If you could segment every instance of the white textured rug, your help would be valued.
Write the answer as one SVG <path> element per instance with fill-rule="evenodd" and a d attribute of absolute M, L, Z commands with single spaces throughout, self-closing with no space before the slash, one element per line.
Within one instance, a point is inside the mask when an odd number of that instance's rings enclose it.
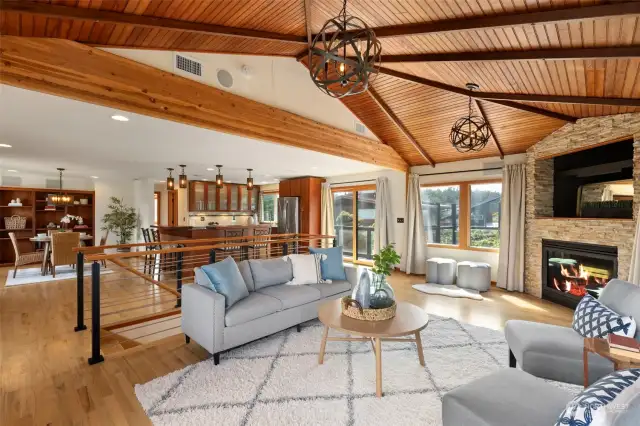
<path fill-rule="evenodd" d="M 77 277 L 76 270 L 69 266 L 60 266 L 56 268 L 56 277 L 54 278 L 51 273 L 44 276 L 41 273 L 41 267 L 17 269 L 16 278 L 13 278 L 13 269 L 9 269 L 5 285 L 6 287 L 13 286 L 63 280 L 70 279 L 74 279 Z M 91 266 L 85 266 L 84 271 L 84 276 L 91 276 Z M 101 275 L 113 273 L 112 270 L 101 268 Z"/>
<path fill-rule="evenodd" d="M 443 285 L 431 283 L 427 283 L 425 284 L 418 284 L 411 286 L 415 289 L 421 292 L 429 294 L 438 295 L 456 298 L 467 298 L 475 300 L 484 300 L 483 296 L 481 295 L 479 291 L 471 289 L 466 289 L 453 285 Z"/>
<path fill-rule="evenodd" d="M 447 391 L 508 366 L 508 350 L 502 332 L 430 315 L 429 325 L 421 333 L 427 367 L 420 367 L 414 343 L 383 342 L 382 362 L 384 395 L 381 399 L 375 397 L 375 361 L 369 342 L 328 342 L 324 365 L 318 365 L 317 359 L 323 327 L 317 320 L 306 323 L 299 334 L 294 328 L 221 354 L 220 364 L 215 367 L 212 358 L 135 387 L 136 396 L 154 425 L 345 425 L 364 426 L 401 425 L 441 426 L 441 397 Z M 557 384 L 578 393 L 582 387 Z"/>

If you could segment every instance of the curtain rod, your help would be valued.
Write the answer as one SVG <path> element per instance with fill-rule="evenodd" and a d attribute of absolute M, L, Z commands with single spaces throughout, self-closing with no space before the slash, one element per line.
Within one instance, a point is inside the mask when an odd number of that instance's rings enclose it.
<path fill-rule="evenodd" d="M 369 182 L 374 182 L 377 180 L 375 179 L 369 179 L 365 180 L 354 181 L 342 182 L 336 182 L 330 183 L 330 186 L 346 184 L 360 183 Z"/>
<path fill-rule="evenodd" d="M 502 170 L 502 167 L 493 167 L 495 168 L 477 169 L 460 171 L 456 171 L 444 172 L 437 173 L 419 174 L 419 176 L 434 176 L 438 175 L 455 174 L 471 172 L 484 171 L 498 170 Z"/>

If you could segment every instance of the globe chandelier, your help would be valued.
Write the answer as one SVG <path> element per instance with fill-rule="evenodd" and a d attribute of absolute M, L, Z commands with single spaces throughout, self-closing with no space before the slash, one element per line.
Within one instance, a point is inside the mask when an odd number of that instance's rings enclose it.
<path fill-rule="evenodd" d="M 471 103 L 473 99 L 469 95 L 468 111 L 468 115 L 457 120 L 452 127 L 450 135 L 450 142 L 458 151 L 464 153 L 472 151 L 481 151 L 488 143 L 490 136 L 489 126 L 483 118 L 479 116 L 473 115 L 472 107 Z M 466 88 L 472 91 L 479 89 L 479 85 L 472 83 L 467 83 Z"/>

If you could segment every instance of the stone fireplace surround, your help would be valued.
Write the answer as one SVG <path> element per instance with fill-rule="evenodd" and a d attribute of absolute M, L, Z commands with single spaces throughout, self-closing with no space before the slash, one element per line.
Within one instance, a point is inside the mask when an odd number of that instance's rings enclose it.
<path fill-rule="evenodd" d="M 542 298 L 542 238 L 547 239 L 617 246 L 618 250 L 618 278 L 628 279 L 629 269 L 635 231 L 635 222 L 628 219 L 603 219 L 553 218 L 553 161 L 553 157 L 599 145 L 605 142 L 630 137 L 634 138 L 634 152 L 633 156 L 634 168 L 634 218 L 637 217 L 640 205 L 640 113 L 631 113 L 609 116 L 580 119 L 575 123 L 569 123 L 551 134 L 527 150 L 526 157 L 526 188 L 525 245 L 525 292 Z"/>

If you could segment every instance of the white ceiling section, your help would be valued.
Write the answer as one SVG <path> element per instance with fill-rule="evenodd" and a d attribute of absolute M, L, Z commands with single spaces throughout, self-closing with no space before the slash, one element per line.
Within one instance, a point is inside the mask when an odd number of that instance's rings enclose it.
<path fill-rule="evenodd" d="M 223 172 L 226 182 L 246 182 L 247 168 L 253 168 L 256 183 L 274 182 L 278 179 L 303 175 L 314 175 L 324 177 L 381 170 L 377 166 L 307 150 L 241 137 L 63 98 L 4 85 L 0 85 L 0 143 L 11 144 L 13 148 L 0 148 L 0 172 L 5 175 L 11 168 L 21 173 L 50 173 L 55 176 L 57 167 L 67 167 L 66 176 L 87 178 L 94 175 L 102 178 L 142 178 L 165 179 L 167 166 L 177 169 L 179 164 L 187 164 L 186 174 L 192 179 L 213 178 L 217 172 L 205 170 L 219 164 L 224 164 Z M 110 119 L 113 114 L 120 114 L 129 118 L 129 122 L 121 122 Z"/>
<path fill-rule="evenodd" d="M 169 72 L 269 105 L 282 109 L 337 128 L 356 133 L 356 122 L 360 123 L 352 112 L 337 99 L 328 96 L 319 90 L 311 80 L 308 69 L 293 58 L 260 56 L 179 52 L 179 54 L 202 63 L 202 77 L 195 76 L 174 67 L 174 56 L 177 52 L 129 49 L 105 49 L 105 51 Z M 219 83 L 217 76 L 218 70 L 227 70 L 233 78 L 233 85 L 228 88 Z M 373 140 L 380 140 L 364 125 L 365 133 L 360 135 Z"/>

